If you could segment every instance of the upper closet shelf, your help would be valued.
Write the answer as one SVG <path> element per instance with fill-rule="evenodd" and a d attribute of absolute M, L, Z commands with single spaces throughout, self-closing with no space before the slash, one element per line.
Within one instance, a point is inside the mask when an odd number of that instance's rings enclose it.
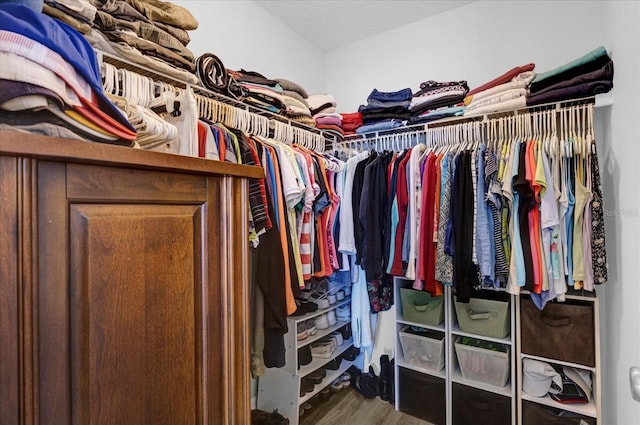
<path fill-rule="evenodd" d="M 369 139 L 373 139 L 381 137 L 407 133 L 425 131 L 430 128 L 456 123 L 467 122 L 485 121 L 492 118 L 517 115 L 519 113 L 529 111 L 552 110 L 554 109 L 559 110 L 564 107 L 581 104 L 593 103 L 595 109 L 613 106 L 613 92 L 606 93 L 584 98 L 571 99 L 545 104 L 538 105 L 506 111 L 473 116 L 468 116 L 450 117 L 432 121 L 428 123 L 404 126 L 393 129 L 383 130 L 345 136 L 344 141 L 353 141 Z"/>
<path fill-rule="evenodd" d="M 124 69 L 149 78 L 155 81 L 160 81 L 176 87 L 182 88 L 191 87 L 194 93 L 207 97 L 213 98 L 218 101 L 258 115 L 284 123 L 288 125 L 320 135 L 330 141 L 334 141 L 335 137 L 329 133 L 289 119 L 281 115 L 272 112 L 240 101 L 216 92 L 210 90 L 201 86 L 192 84 L 167 75 L 137 63 L 129 61 L 125 59 L 96 49 L 95 51 L 97 55 L 99 63 L 108 63 L 120 69 Z"/>

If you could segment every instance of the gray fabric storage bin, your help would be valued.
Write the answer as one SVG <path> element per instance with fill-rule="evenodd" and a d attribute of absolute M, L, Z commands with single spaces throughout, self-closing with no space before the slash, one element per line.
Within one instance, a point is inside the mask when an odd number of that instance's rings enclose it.
<path fill-rule="evenodd" d="M 459 326 L 461 331 L 473 334 L 497 338 L 506 338 L 510 331 L 510 310 L 509 301 L 499 301 L 477 298 L 471 298 L 469 303 L 462 303 L 458 302 L 456 297 L 455 306 L 456 314 Z"/>
<path fill-rule="evenodd" d="M 401 288 L 400 291 L 402 307 L 402 316 L 404 320 L 428 325 L 437 326 L 441 324 L 444 320 L 444 307 L 443 296 L 433 297 L 427 292 L 406 288 Z"/>

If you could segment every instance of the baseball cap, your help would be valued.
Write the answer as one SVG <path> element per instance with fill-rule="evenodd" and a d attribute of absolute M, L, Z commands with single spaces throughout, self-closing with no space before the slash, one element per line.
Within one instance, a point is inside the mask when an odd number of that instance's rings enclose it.
<path fill-rule="evenodd" d="M 559 392 L 562 388 L 562 380 L 561 376 L 550 364 L 532 359 L 526 358 L 522 360 L 523 362 L 523 390 L 528 394 L 535 397 L 543 397 L 550 392 Z M 552 388 L 554 383 L 557 388 Z"/>
<path fill-rule="evenodd" d="M 92 98 L 83 100 L 83 105 L 97 116 L 106 116 L 123 127 L 121 132 L 124 139 L 131 140 L 135 139 L 135 129 L 104 94 L 98 61 L 94 51 L 91 46 L 83 36 L 73 28 L 42 13 L 38 13 L 26 6 L 19 4 L 10 4 L 0 3 L 0 30 L 4 30 L 22 35 L 40 43 L 57 53 L 67 61 L 85 79 L 92 89 Z"/>

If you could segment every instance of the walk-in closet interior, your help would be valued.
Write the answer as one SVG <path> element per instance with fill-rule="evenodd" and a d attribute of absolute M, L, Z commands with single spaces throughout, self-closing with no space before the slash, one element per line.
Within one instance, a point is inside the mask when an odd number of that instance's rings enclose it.
<path fill-rule="evenodd" d="M 329 424 L 476 425 L 640 425 L 640 341 L 637 330 L 640 288 L 635 282 L 640 258 L 639 147 L 640 1 L 410 1 L 0 0 L 0 425 L 325 425 Z"/>

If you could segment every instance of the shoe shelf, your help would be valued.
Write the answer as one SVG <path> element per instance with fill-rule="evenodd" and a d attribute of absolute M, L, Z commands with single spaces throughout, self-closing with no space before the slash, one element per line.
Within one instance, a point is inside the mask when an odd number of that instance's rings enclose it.
<path fill-rule="evenodd" d="M 306 393 L 303 397 L 298 397 L 298 406 L 308 401 L 329 385 L 336 379 L 344 373 L 354 362 L 350 361 L 342 360 L 340 366 L 337 370 L 327 370 L 327 374 L 321 383 L 314 386 L 314 390 L 310 393 Z"/>
<path fill-rule="evenodd" d="M 294 325 L 300 322 L 315 318 L 323 314 L 342 306 L 346 304 L 350 304 L 351 300 L 350 296 L 346 296 L 344 300 L 338 301 L 332 305 L 327 308 L 323 309 L 319 309 L 313 312 L 300 316 L 289 316 L 287 320 L 295 324 Z"/>
<path fill-rule="evenodd" d="M 310 363 L 301 367 L 297 372 L 298 377 L 303 377 L 316 370 L 320 368 L 332 360 L 338 357 L 353 345 L 353 338 L 351 338 L 345 341 L 344 341 L 342 345 L 338 346 L 329 358 L 313 357 Z M 342 362 L 346 361 L 343 358 Z"/>
<path fill-rule="evenodd" d="M 486 391 L 501 395 L 508 397 L 512 397 L 512 392 L 513 390 L 509 381 L 504 387 L 496 386 L 483 382 L 476 380 L 472 380 L 464 378 L 459 368 L 457 366 L 451 373 L 451 378 L 452 382 L 461 384 Z"/>
<path fill-rule="evenodd" d="M 351 321 L 343 321 L 337 320 L 336 324 L 326 329 L 318 330 L 316 334 L 312 336 L 308 336 L 308 337 L 302 340 L 296 340 L 296 348 L 300 348 L 310 344 L 322 338 L 339 329 L 349 323 Z"/>

